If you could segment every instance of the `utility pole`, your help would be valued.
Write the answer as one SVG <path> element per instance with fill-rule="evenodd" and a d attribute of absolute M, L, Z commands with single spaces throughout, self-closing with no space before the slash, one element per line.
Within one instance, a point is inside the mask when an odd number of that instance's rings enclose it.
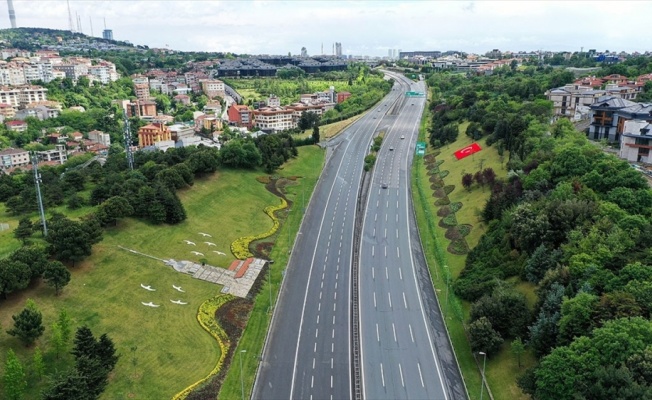
<path fill-rule="evenodd" d="M 131 133 L 130 126 L 126 111 L 123 108 L 123 119 L 124 123 L 123 128 L 123 136 L 126 154 L 129 169 L 133 171 L 133 155 L 131 147 L 132 143 Z"/>
<path fill-rule="evenodd" d="M 43 229 L 43 234 L 45 238 L 47 235 L 47 228 L 45 216 L 43 203 L 40 188 L 41 176 L 38 170 L 38 157 L 36 152 L 32 152 L 32 162 L 36 187 L 37 197 L 38 202 L 41 221 Z"/>

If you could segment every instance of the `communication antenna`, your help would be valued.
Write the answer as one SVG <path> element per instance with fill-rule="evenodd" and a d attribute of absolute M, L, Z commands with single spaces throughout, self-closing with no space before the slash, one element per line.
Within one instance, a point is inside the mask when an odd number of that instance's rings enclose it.
<path fill-rule="evenodd" d="M 43 234 L 45 238 L 47 235 L 47 228 L 42 197 L 40 189 L 41 177 L 40 173 L 38 171 L 38 156 L 36 152 L 32 152 L 32 162 L 37 195 L 38 202 L 41 221 L 43 229 Z"/>
<path fill-rule="evenodd" d="M 16 28 L 16 18 L 15 11 L 14 9 L 12 0 L 7 0 L 9 17 L 11 25 L 11 28 Z"/>
<path fill-rule="evenodd" d="M 69 21 L 69 30 L 70 32 L 74 32 L 74 27 L 72 15 L 70 8 L 69 0 L 67 0 L 68 13 Z"/>
<path fill-rule="evenodd" d="M 93 17 L 89 16 L 90 29 L 91 33 L 91 37 L 94 37 L 93 30 L 92 22 L 92 18 Z"/>
<path fill-rule="evenodd" d="M 130 126 L 126 111 L 123 108 L 123 119 L 124 123 L 123 128 L 123 136 L 128 164 L 130 170 L 133 170 L 133 155 L 131 147 L 132 146 L 132 142 Z"/>
<path fill-rule="evenodd" d="M 77 27 L 78 32 L 83 33 L 82 31 L 81 24 L 81 20 L 79 14 L 76 13 Z"/>

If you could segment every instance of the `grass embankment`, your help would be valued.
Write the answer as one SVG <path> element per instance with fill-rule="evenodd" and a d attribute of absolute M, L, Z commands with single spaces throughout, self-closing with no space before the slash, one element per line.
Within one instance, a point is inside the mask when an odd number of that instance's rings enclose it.
<path fill-rule="evenodd" d="M 272 295 L 272 300 L 275 304 L 283 274 L 289 259 L 289 250 L 294 242 L 305 208 L 323 167 L 325 152 L 316 146 L 305 146 L 299 148 L 299 157 L 288 161 L 277 174 L 284 176 L 302 176 L 298 181 L 298 185 L 286 187 L 286 197 L 293 203 L 290 212 L 281 211 L 279 217 L 287 218 L 276 235 L 272 239 L 275 243 L 270 256 L 275 262 L 271 265 Z M 246 327 L 235 351 L 231 366 L 224 381 L 218 399 L 241 399 L 240 360 L 241 355 L 244 375 L 245 398 L 249 398 L 271 318 L 270 307 L 270 288 L 269 283 L 265 283 L 256 297 L 254 307 Z M 244 349 L 246 353 L 239 353 Z"/>
<path fill-rule="evenodd" d="M 446 251 L 450 241 L 445 236 L 445 229 L 438 226 L 440 218 L 436 215 L 439 207 L 434 205 L 436 200 L 433 196 L 427 168 L 422 157 L 417 157 L 413 166 L 412 187 L 417 218 L 429 266 L 439 301 L 468 391 L 471 399 L 480 398 L 481 378 L 480 370 L 482 358 L 478 358 L 480 365 L 476 364 L 465 332 L 464 325 L 468 319 L 470 306 L 467 302 L 461 302 L 448 287 L 447 280 L 450 275 L 450 282 L 457 277 L 464 267 L 466 255 L 456 255 Z M 485 140 L 477 141 L 484 150 L 461 160 L 456 160 L 452 153 L 474 142 L 464 134 L 468 123 L 460 124 L 460 134 L 456 142 L 437 150 L 429 148 L 427 154 L 440 153 L 435 157 L 438 162 L 444 161 L 439 166 L 440 171 L 449 171 L 443 179 L 445 185 L 455 185 L 455 189 L 448 195 L 451 203 L 462 202 L 462 207 L 456 214 L 458 224 L 469 224 L 473 226 L 466 240 L 469 248 L 473 248 L 488 227 L 480 220 L 479 214 L 490 195 L 490 190 L 474 185 L 470 191 L 463 188 L 461 178 L 464 173 L 474 173 L 481 169 L 492 168 L 498 177 L 504 177 L 506 172 L 503 161 L 506 162 L 507 156 L 502 161 L 495 148 L 486 146 Z M 487 361 L 486 374 L 488 383 L 495 399 L 527 399 L 514 384 L 514 377 L 534 362 L 532 355 L 525 355 L 521 358 L 524 365 L 520 371 L 509 351 L 509 343 L 504 343 L 501 353 Z M 427 141 L 426 126 L 430 118 L 427 111 L 422 121 L 419 137 L 419 141 Z M 519 288 L 526 293 L 528 288 Z"/>
<path fill-rule="evenodd" d="M 222 287 L 181 274 L 159 262 L 118 249 L 120 245 L 162 258 L 198 260 L 190 251 L 202 252 L 210 265 L 227 266 L 233 258 L 228 252 L 230 243 L 238 237 L 267 231 L 273 223 L 261 210 L 266 206 L 279 201 L 255 179 L 261 172 L 226 170 L 196 182 L 193 187 L 179 193 L 188 215 L 188 220 L 176 226 L 154 226 L 132 219 L 121 221 L 118 226 L 105 232 L 103 241 L 94 247 L 93 255 L 72 270 L 72 280 L 59 297 L 55 297 L 53 290 L 41 283 L 11 296 L 2 303 L 1 326 L 6 329 L 12 325 L 11 316 L 23 309 L 26 298 L 32 298 L 42 311 L 46 331 L 36 344 L 44 350 L 46 360 L 55 360 L 50 350 L 50 326 L 61 308 L 65 308 L 73 318 L 75 326 L 86 324 L 97 334 L 108 332 L 121 356 L 103 398 L 109 399 L 122 398 L 170 398 L 180 390 L 206 376 L 215 365 L 219 357 L 219 346 L 198 324 L 196 318 L 197 309 L 203 301 L 219 293 Z M 9 347 L 13 347 L 24 363 L 31 358 L 35 347 L 25 349 L 15 338 L 2 334 L 0 338 L 0 354 L 4 355 Z M 12 233 L 0 232 L 0 248 L 10 250 L 19 246 Z M 44 385 L 30 379 L 28 398 L 35 398 Z M 9 222 L 13 230 L 17 219 L 6 215 L 3 207 L 0 211 L 0 220 Z M 160 309 L 141 306 L 140 301 L 161 304 Z M 149 292 L 139 287 L 141 283 L 152 286 L 157 292 Z M 67 366 L 63 360 L 52 364 L 60 371 Z M 172 288 L 172 284 L 182 286 L 186 293 L 179 293 Z M 178 299 L 186 301 L 189 305 L 176 305 L 169 302 Z M 211 250 L 222 250 L 228 256 L 219 256 Z M 198 232 L 210 233 L 213 238 L 203 238 Z M 196 246 L 184 244 L 185 239 L 195 242 Z M 204 241 L 216 243 L 210 248 Z M 304 155 L 308 152 L 301 149 L 300 154 Z"/>

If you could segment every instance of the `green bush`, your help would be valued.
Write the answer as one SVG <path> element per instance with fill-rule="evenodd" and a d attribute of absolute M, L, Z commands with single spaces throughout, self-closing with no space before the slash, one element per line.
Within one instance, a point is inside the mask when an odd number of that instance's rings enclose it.
<path fill-rule="evenodd" d="M 455 202 L 451 204 L 450 207 L 453 212 L 457 212 L 462 208 L 463 204 L 460 202 Z"/>

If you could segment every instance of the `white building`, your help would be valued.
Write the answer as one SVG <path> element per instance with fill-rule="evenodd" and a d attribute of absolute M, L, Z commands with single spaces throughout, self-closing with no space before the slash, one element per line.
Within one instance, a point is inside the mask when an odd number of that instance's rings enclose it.
<path fill-rule="evenodd" d="M 100 131 L 95 130 L 88 133 L 88 137 L 92 142 L 101 144 L 105 146 L 110 147 L 111 143 L 110 139 L 110 135 L 101 131 Z"/>
<path fill-rule="evenodd" d="M 652 149 L 652 124 L 644 120 L 630 120 L 624 122 L 624 130 L 620 137 L 620 144 L 619 157 L 631 162 L 639 162 L 652 164 L 652 159 L 650 149 Z"/>
<path fill-rule="evenodd" d="M 277 107 L 265 107 L 258 110 L 254 110 L 253 113 L 255 117 L 254 126 L 261 130 L 275 132 L 286 130 L 296 127 L 293 117 L 294 110 Z"/>
<path fill-rule="evenodd" d="M 57 162 L 61 164 L 65 163 L 67 160 L 67 152 L 64 144 L 55 145 L 55 149 L 51 150 L 42 151 L 36 152 L 40 157 L 42 161 L 53 161 Z"/>
<path fill-rule="evenodd" d="M 30 163 L 30 159 L 28 151 L 21 149 L 16 149 L 11 148 L 0 151 L 0 167 L 4 169 L 19 167 L 26 165 Z"/>

